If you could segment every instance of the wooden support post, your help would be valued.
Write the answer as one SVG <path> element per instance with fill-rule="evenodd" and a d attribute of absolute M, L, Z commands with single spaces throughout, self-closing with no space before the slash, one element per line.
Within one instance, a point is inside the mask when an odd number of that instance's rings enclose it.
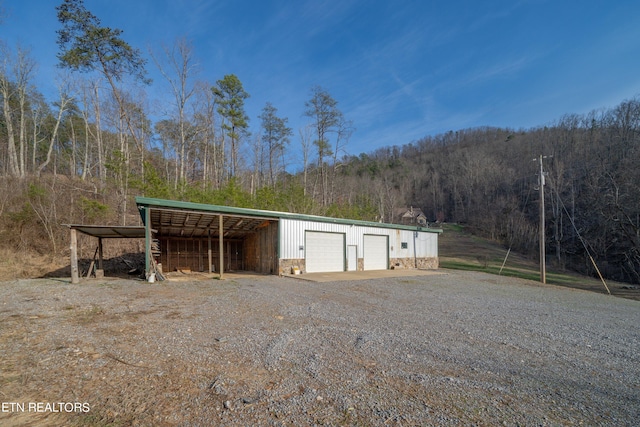
<path fill-rule="evenodd" d="M 167 239 L 165 242 L 166 250 L 166 262 L 167 260 L 166 266 L 162 266 L 167 272 L 172 271 L 171 257 L 172 255 L 170 245 L 171 239 Z"/>
<path fill-rule="evenodd" d="M 71 283 L 75 284 L 79 283 L 78 256 L 77 251 L 77 230 L 72 228 L 71 231 L 70 259 L 71 267 Z"/>
<path fill-rule="evenodd" d="M 151 231 L 151 227 L 150 208 L 151 207 L 147 206 L 144 208 L 145 212 L 145 277 L 148 278 L 151 271 L 151 256 L 152 258 L 151 243 L 152 238 Z"/>
<path fill-rule="evenodd" d="M 213 273 L 212 256 L 212 246 L 211 235 L 211 231 L 209 228 L 208 233 L 208 265 L 209 273 Z"/>
<path fill-rule="evenodd" d="M 223 279 L 224 266 L 224 252 L 223 237 L 224 231 L 223 222 L 223 218 L 222 214 L 220 215 L 219 216 L 219 271 L 220 279 Z"/>
<path fill-rule="evenodd" d="M 88 270 L 86 276 L 86 278 L 89 278 L 93 272 L 95 266 L 96 258 L 99 248 L 97 247 L 95 251 Z M 96 273 L 96 279 L 98 275 Z"/>
<path fill-rule="evenodd" d="M 99 270 L 103 270 L 104 269 L 103 262 L 103 240 L 104 239 L 100 238 L 98 240 L 98 257 L 99 255 L 98 262 L 98 268 Z"/>

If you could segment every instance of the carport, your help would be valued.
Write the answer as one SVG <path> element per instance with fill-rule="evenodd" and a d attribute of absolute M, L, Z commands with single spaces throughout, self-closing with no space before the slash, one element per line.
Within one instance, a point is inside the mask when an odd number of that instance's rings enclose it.
<path fill-rule="evenodd" d="M 145 268 L 148 274 L 156 271 L 161 267 L 164 272 L 179 270 L 183 272 L 196 271 L 213 273 L 217 271 L 222 279 L 225 270 L 244 271 L 273 274 L 278 272 L 278 219 L 254 210 L 139 197 L 135 199 L 144 224 L 145 234 Z"/>
<path fill-rule="evenodd" d="M 94 237 L 98 239 L 98 244 L 94 258 L 89 269 L 89 274 L 93 269 L 97 257 L 97 265 L 96 276 L 99 276 L 103 269 L 103 239 L 120 239 L 125 238 L 130 239 L 141 238 L 145 238 L 145 227 L 137 226 L 114 226 L 69 224 L 71 239 L 70 250 L 71 272 L 71 277 L 72 283 L 79 283 L 78 253 L 77 232 L 80 232 L 86 235 Z"/>

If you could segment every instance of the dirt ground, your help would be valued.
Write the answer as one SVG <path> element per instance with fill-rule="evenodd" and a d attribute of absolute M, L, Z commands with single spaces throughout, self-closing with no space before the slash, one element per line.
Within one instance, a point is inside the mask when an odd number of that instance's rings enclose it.
<path fill-rule="evenodd" d="M 633 425 L 640 414 L 639 336 L 640 308 L 636 301 L 478 273 L 451 271 L 438 275 L 318 283 L 270 276 L 229 275 L 224 281 L 184 275 L 156 284 L 124 279 L 87 280 L 75 286 L 66 279 L 17 280 L 0 283 L 0 426 L 89 426 L 260 425 Z"/>

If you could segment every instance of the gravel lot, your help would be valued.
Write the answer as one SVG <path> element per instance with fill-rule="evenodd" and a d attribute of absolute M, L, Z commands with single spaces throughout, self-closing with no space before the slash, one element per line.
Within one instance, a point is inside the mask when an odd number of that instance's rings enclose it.
<path fill-rule="evenodd" d="M 174 426 L 247 425 L 283 426 L 298 425 L 412 426 L 417 425 L 588 425 L 633 426 L 640 421 L 640 301 L 472 272 L 449 271 L 440 275 L 357 281 L 314 283 L 292 278 L 240 276 L 225 280 L 145 282 L 119 279 L 90 280 L 73 286 L 65 279 L 20 280 L 0 283 L 0 425 Z"/>

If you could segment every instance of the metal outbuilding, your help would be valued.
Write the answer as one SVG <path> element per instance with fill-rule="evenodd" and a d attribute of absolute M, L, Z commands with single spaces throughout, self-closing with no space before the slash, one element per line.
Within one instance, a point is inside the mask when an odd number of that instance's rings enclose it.
<path fill-rule="evenodd" d="M 267 274 L 279 274 L 400 268 L 438 268 L 438 236 L 441 230 L 420 227 L 260 210 L 149 198 L 137 197 L 136 202 L 144 224 L 145 234 L 146 272 L 150 274 L 159 270 L 217 272 L 222 276 L 226 270 L 249 271 Z"/>

